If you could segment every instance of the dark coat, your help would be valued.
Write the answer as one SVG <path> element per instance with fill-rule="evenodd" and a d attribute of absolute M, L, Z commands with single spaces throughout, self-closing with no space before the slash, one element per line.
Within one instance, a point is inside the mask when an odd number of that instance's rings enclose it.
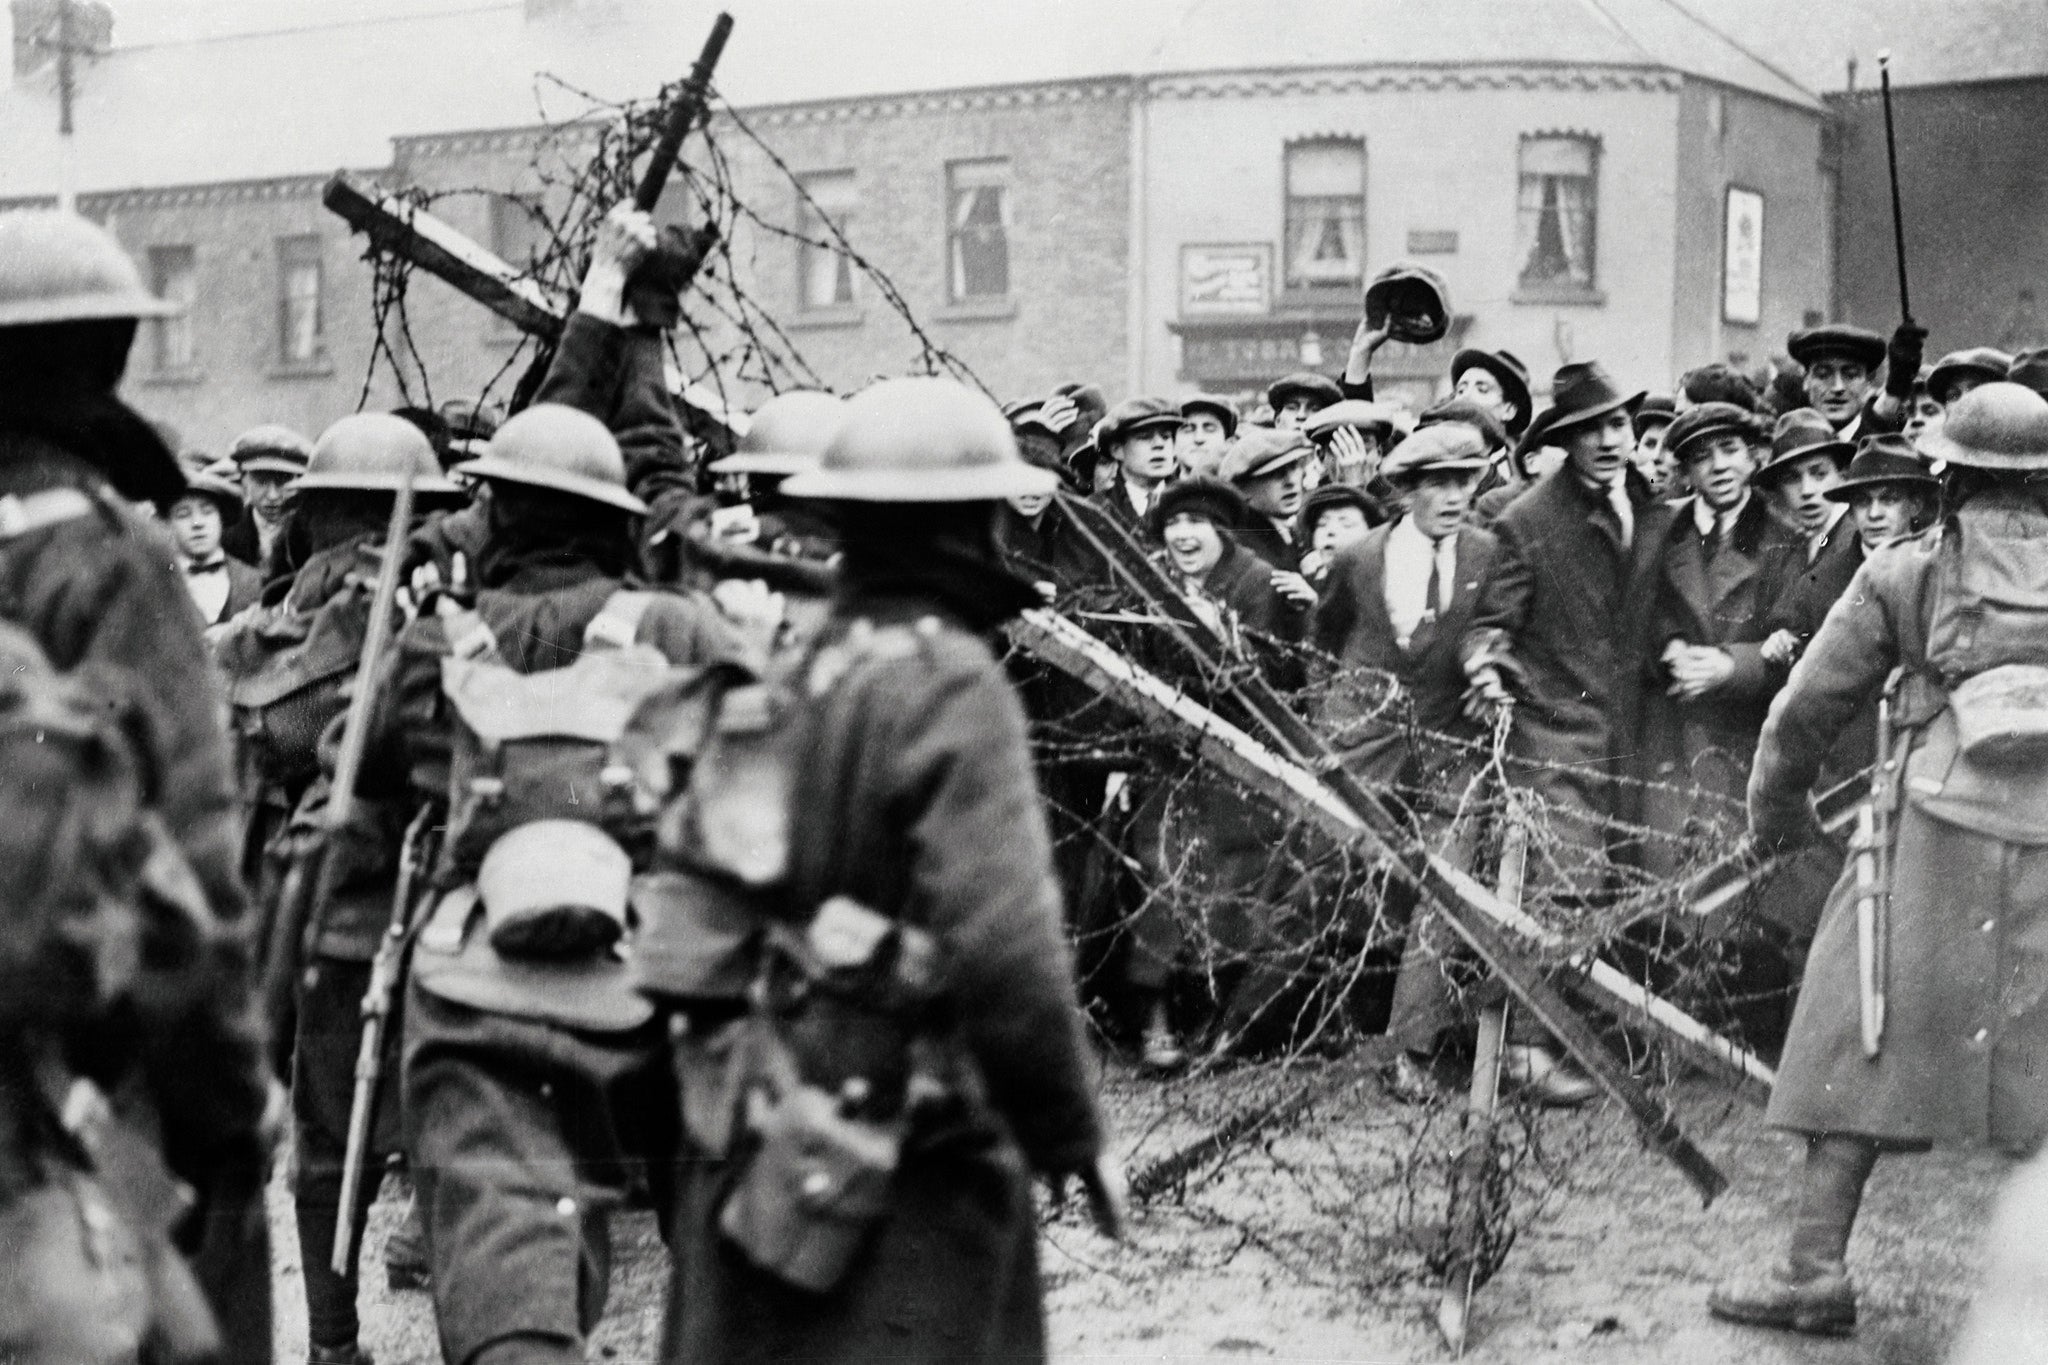
<path fill-rule="evenodd" d="M 1710 554 L 1696 524 L 1692 499 L 1676 503 L 1661 550 L 1648 658 L 1658 677 L 1646 688 L 1641 739 L 1644 788 L 1641 823 L 1656 833 L 1645 844 L 1645 866 L 1658 874 L 1677 872 L 1691 851 L 1685 839 L 1707 839 L 1718 854 L 1741 825 L 1741 805 L 1757 735 L 1784 672 L 1761 655 L 1785 566 L 1804 550 L 1803 541 L 1778 523 L 1759 496 L 1752 496 L 1737 520 L 1730 541 Z M 1694 701 L 1672 698 L 1658 658 L 1672 640 L 1721 648 L 1734 663 L 1734 672 L 1722 686 Z"/>
<path fill-rule="evenodd" d="M 1146 517 L 1140 515 L 1133 506 L 1124 486 L 1123 475 L 1119 472 L 1109 488 L 1090 497 L 1097 506 L 1104 508 L 1140 545 L 1155 546 L 1158 540 L 1152 534 Z M 1155 488 L 1154 499 L 1159 494 Z"/>
<path fill-rule="evenodd" d="M 1057 601 L 1079 586 L 1100 580 L 1104 573 L 1100 558 L 1071 525 L 1065 510 L 1056 501 L 1049 504 L 1035 521 L 1027 520 L 1006 504 L 997 511 L 996 542 L 1011 570 L 1029 581 L 1053 583 Z"/>
<path fill-rule="evenodd" d="M 791 830 L 790 905 L 813 906 L 838 893 L 937 935 L 951 972 L 946 991 L 954 1041 L 984 1078 L 989 1105 L 978 1115 L 909 1142 L 892 1185 L 891 1210 L 841 1284 L 825 1294 L 802 1293 L 754 1269 L 718 1232 L 718 1209 L 735 1176 L 729 1162 L 698 1159 L 686 1170 L 662 1358 L 700 1362 L 1035 1360 L 1045 1355 L 1030 1171 L 1070 1172 L 1092 1161 L 1104 1141 L 1039 801 L 1033 785 L 1021 711 L 988 647 L 928 600 L 900 597 L 842 613 L 827 638 L 842 638 L 865 618 L 890 645 L 857 650 L 837 684 L 796 718 L 811 762 Z"/>
<path fill-rule="evenodd" d="M 1270 517 L 1254 510 L 1250 516 L 1248 525 L 1235 528 L 1230 533 L 1241 545 L 1273 568 L 1298 573 L 1301 555 L 1307 544 L 1299 538 L 1289 540 Z"/>
<path fill-rule="evenodd" d="M 1404 651 L 1397 642 L 1385 601 L 1386 545 L 1392 526 L 1381 526 L 1334 556 L 1328 583 L 1311 622 L 1310 642 L 1338 663 L 1319 718 L 1357 776 L 1374 784 L 1413 786 L 1427 783 L 1456 757 L 1450 747 L 1417 749 L 1409 743 L 1411 734 L 1475 738 L 1479 731 L 1462 713 L 1467 682 L 1459 654 L 1478 597 L 1498 548 L 1494 535 L 1472 527 L 1459 532 L 1457 543 L 1457 573 L 1450 606 L 1440 619 L 1423 621 Z M 1399 690 L 1391 702 L 1384 688 L 1389 681 Z"/>
<path fill-rule="evenodd" d="M 1655 501 L 1633 470 L 1628 475 L 1635 522 L 1631 545 L 1624 549 L 1611 507 L 1583 485 L 1568 461 L 1508 506 L 1493 528 L 1499 546 L 1461 649 L 1469 672 L 1481 660 L 1498 659 L 1517 700 L 1509 746 L 1528 788 L 1546 799 L 1557 834 L 1594 862 L 1612 838 L 1601 822 L 1632 819 L 1636 804 L 1627 785 L 1616 782 L 1631 766 L 1647 671 L 1649 626 L 1659 557 L 1673 509 Z M 1558 865 L 1568 870 L 1575 859 L 1559 856 Z"/>
<path fill-rule="evenodd" d="M 1944 584 L 1944 559 L 1975 562 L 1972 537 L 2003 522 L 2022 533 L 2008 539 L 2006 564 L 2023 568 L 1997 595 L 2014 611 L 2040 613 L 2048 636 L 2048 567 L 2016 544 L 2048 535 L 2048 518 L 2036 507 L 1993 509 L 1981 524 L 1969 504 L 1946 526 L 1871 555 L 1792 673 L 1765 726 L 1748 792 L 1752 824 L 1767 836 L 1805 822 L 1804 801 L 1838 735 L 1869 706 L 1895 664 L 1914 674 L 1899 713 L 1914 733 L 1893 828 L 1886 1028 L 1880 1057 L 1866 1060 L 1860 1041 L 1855 871 L 1851 862 L 1830 895 L 1811 953 L 1767 1115 L 1771 1123 L 1798 1131 L 1863 1133 L 1889 1142 L 1974 1142 L 2024 1149 L 2048 1131 L 2048 1095 L 2038 1081 L 2048 1062 L 2048 952 L 2048 775 L 2038 765 L 1986 768 L 1960 760 L 1945 692 L 1921 683 Z M 2038 663 L 2048 651 L 2029 647 Z"/>

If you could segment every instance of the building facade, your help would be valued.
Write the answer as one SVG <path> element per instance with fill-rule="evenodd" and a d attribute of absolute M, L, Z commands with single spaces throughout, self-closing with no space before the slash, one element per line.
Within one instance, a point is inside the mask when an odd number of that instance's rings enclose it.
<path fill-rule="evenodd" d="M 685 367 L 712 360 L 743 403 L 795 382 L 849 389 L 943 349 L 1006 399 L 1085 379 L 1110 395 L 1204 389 L 1251 396 L 1281 372 L 1342 366 L 1364 281 L 1397 259 L 1426 263 L 1448 279 L 1456 315 L 1450 336 L 1433 347 L 1388 346 L 1375 367 L 1384 393 L 1418 408 L 1439 392 L 1458 344 L 1514 350 L 1541 387 L 1557 364 L 1598 357 L 1633 384 L 1661 389 L 1682 369 L 1714 358 L 1762 359 L 1795 326 L 1830 309 L 1833 186 L 1821 103 L 1668 0 L 1529 0 L 1506 11 L 1477 0 L 1448 0 L 1424 13 L 1400 0 L 1360 0 L 1362 40 L 1331 43 L 1235 9 L 1154 2 L 1122 36 L 1066 32 L 1055 16 L 928 6 L 927 83 L 969 60 L 1018 80 L 750 100 L 737 77 L 728 92 L 739 112 L 713 126 L 725 185 L 736 201 L 726 302 L 700 311 L 706 346 L 680 345 Z M 261 421 L 315 429 L 356 406 L 507 395 L 533 352 L 512 329 L 429 277 L 412 276 L 400 311 L 318 189 L 336 165 L 434 198 L 435 212 L 517 264 L 535 245 L 528 204 L 554 213 L 596 124 L 521 116 L 520 74 L 585 64 L 646 95 L 667 78 L 645 49 L 687 50 L 709 16 L 643 0 L 516 0 L 371 26 L 104 53 L 84 76 L 76 204 L 112 229 L 184 315 L 151 326 L 130 369 L 138 403 L 206 449 Z M 765 90 L 780 95 L 865 70 L 855 40 L 903 48 L 906 3 L 863 16 L 856 4 L 798 11 L 813 24 L 773 28 L 763 0 L 735 11 L 782 52 Z M 64 159 L 43 154 L 52 110 L 49 72 L 20 70 L 0 99 L 0 136 L 32 153 L 0 168 L 0 203 L 50 201 Z M 291 137 L 235 138 L 241 109 L 290 96 L 310 106 Z M 189 131 L 157 130 L 149 101 L 182 86 L 206 91 L 213 106 L 188 109 Z M 500 74 L 431 66 L 432 54 L 469 46 L 512 68 Z M 739 310 L 795 365 L 772 363 L 730 325 Z M 197 176 L 190 139 L 218 135 L 219 180 Z M 401 56 L 415 68 L 345 78 Z M 447 84 L 435 102 L 416 89 L 432 72 Z M 672 191 L 662 212 L 689 217 L 688 197 Z"/>

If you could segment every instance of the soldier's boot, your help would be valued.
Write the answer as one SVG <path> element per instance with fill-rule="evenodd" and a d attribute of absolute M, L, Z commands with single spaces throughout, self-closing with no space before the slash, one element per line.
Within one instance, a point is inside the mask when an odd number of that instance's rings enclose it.
<path fill-rule="evenodd" d="M 1846 1271 L 1846 1249 L 1864 1187 L 1878 1154 L 1874 1142 L 1852 1135 L 1828 1135 L 1810 1139 L 1801 1179 L 1801 1197 L 1788 1255 L 1781 1265 L 1761 1275 L 1737 1277 L 1716 1286 L 1709 1295 L 1708 1308 L 1714 1316 L 1732 1321 L 1818 1335 L 1848 1335 L 1856 1324 L 1856 1298 Z"/>
<path fill-rule="evenodd" d="M 430 1264 L 427 1252 L 424 1227 L 416 1194 L 408 1197 L 406 1207 L 400 1221 L 387 1238 L 383 1256 L 388 1288 L 395 1290 L 429 1288 L 431 1280 Z"/>

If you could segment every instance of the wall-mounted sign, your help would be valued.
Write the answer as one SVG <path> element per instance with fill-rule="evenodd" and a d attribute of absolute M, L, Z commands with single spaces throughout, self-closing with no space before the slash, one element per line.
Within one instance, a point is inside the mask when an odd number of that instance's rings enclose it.
<path fill-rule="evenodd" d="M 1263 314 L 1270 310 L 1273 254 L 1270 243 L 1181 246 L 1181 287 L 1180 314 L 1185 317 Z"/>
<path fill-rule="evenodd" d="M 1730 185 L 1727 189 L 1724 217 L 1724 285 L 1723 318 L 1728 323 L 1755 325 L 1761 321 L 1762 266 L 1762 245 L 1764 225 L 1764 198 L 1759 192 Z"/>

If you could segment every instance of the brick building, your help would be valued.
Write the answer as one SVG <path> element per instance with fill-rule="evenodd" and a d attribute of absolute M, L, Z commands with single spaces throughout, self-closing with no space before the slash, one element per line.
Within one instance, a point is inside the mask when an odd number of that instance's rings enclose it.
<path fill-rule="evenodd" d="M 1255 7 L 1124 0 L 1115 25 L 1080 25 L 1054 0 L 972 6 L 936 0 L 742 0 L 719 83 L 761 145 L 728 121 L 716 131 L 736 192 L 763 219 L 733 242 L 743 285 L 827 384 L 844 387 L 911 364 L 919 343 L 872 282 L 782 235 L 827 214 L 888 278 L 927 334 L 1007 396 L 1087 377 L 1111 392 L 1251 389 L 1288 368 L 1341 365 L 1361 280 L 1394 259 L 1421 259 L 1447 275 L 1458 315 L 1452 339 L 1518 351 L 1541 380 L 1562 360 L 1598 357 L 1644 386 L 1718 355 L 1760 358 L 1806 317 L 1830 311 L 1833 178 L 1823 152 L 1827 113 L 1812 94 L 1674 0 L 1356 0 L 1345 6 L 1278 0 Z M 522 205 L 573 166 L 590 101 L 645 96 L 681 73 L 709 25 L 712 6 L 661 0 L 280 0 L 177 36 L 135 32 L 76 62 L 75 135 L 58 138 L 55 62 L 36 39 L 58 0 L 12 0 L 16 64 L 0 100 L 0 203 L 47 202 L 64 193 L 112 228 L 188 313 L 145 336 L 132 373 L 138 403 L 207 445 L 269 419 L 316 429 L 342 411 L 398 399 L 388 365 L 373 371 L 372 274 L 317 192 L 336 167 L 451 195 L 436 210 L 510 258 L 525 251 Z M 406 316 L 437 398 L 508 390 L 519 338 L 435 281 L 414 283 Z M 1392 346 L 1379 367 L 1390 392 L 1418 404 L 1442 381 L 1450 343 L 1418 352 Z"/>

